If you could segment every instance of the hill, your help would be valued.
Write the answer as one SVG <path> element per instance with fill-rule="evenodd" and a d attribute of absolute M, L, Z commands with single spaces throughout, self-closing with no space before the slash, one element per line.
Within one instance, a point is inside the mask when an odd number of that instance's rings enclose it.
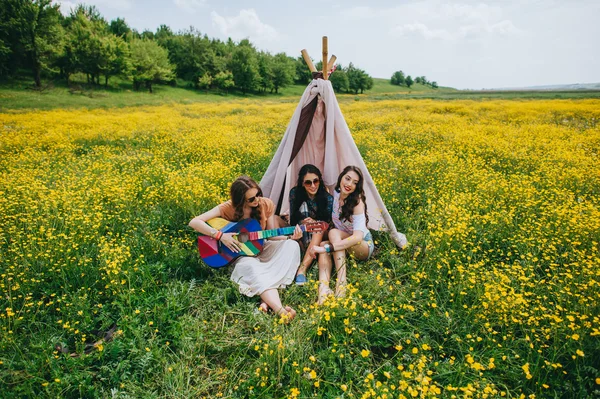
<path fill-rule="evenodd" d="M 600 83 L 576 83 L 572 84 L 550 85 L 531 86 L 525 87 L 501 88 L 491 89 L 497 91 L 561 91 L 584 90 L 600 90 Z"/>

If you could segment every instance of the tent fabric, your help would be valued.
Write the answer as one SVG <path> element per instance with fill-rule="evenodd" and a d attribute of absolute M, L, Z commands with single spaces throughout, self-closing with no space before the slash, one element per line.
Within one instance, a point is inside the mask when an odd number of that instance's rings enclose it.
<path fill-rule="evenodd" d="M 263 194 L 272 199 L 277 206 L 277 213 L 281 215 L 289 212 L 289 191 L 296 183 L 298 172 L 303 165 L 310 163 L 322 170 L 324 184 L 331 190 L 336 185 L 339 174 L 346 166 L 351 165 L 359 167 L 363 173 L 365 180 L 364 184 L 369 220 L 368 228 L 378 231 L 388 231 L 397 246 L 403 249 L 408 243 L 405 235 L 397 231 L 393 221 L 382 200 L 371 176 L 353 139 L 342 114 L 330 81 L 315 78 L 305 90 L 288 126 L 280 144 L 260 184 Z"/>

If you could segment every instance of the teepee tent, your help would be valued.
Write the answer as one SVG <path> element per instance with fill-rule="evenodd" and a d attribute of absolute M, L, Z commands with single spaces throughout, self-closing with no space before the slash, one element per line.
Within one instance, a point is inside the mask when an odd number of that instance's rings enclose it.
<path fill-rule="evenodd" d="M 313 73 L 313 79 L 305 90 L 288 126 L 283 138 L 260 184 L 264 195 L 272 199 L 277 206 L 276 213 L 281 215 L 289 212 L 289 191 L 295 184 L 300 167 L 308 163 L 313 164 L 322 171 L 324 183 L 330 190 L 336 185 L 339 174 L 349 164 L 360 168 L 365 178 L 364 187 L 366 197 L 370 229 L 388 231 L 398 247 L 403 248 L 408 244 L 405 235 L 397 231 L 393 221 L 382 200 L 347 126 L 334 93 L 331 83 L 327 78 L 335 60 L 335 55 L 327 62 L 327 38 L 323 37 L 323 72 L 317 72 L 305 50 L 301 51 L 305 60 Z"/>

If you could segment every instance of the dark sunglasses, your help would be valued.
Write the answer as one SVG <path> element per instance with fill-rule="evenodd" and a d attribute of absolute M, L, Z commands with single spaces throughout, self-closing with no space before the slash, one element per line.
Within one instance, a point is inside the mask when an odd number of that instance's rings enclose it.
<path fill-rule="evenodd" d="M 260 197 L 262 197 L 262 193 L 260 192 L 258 193 L 254 196 L 250 198 L 248 198 L 245 200 L 249 203 L 252 203 Z"/>
<path fill-rule="evenodd" d="M 311 181 L 312 180 L 305 180 L 303 183 L 303 184 L 305 187 L 309 187 L 313 185 L 318 186 L 320 182 L 320 180 L 319 178 L 315 178 L 315 179 Z"/>

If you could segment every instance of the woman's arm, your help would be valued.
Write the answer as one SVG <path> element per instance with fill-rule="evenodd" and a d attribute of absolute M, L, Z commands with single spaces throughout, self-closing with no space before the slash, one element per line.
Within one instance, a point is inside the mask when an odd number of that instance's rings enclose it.
<path fill-rule="evenodd" d="M 219 237 L 214 237 L 218 230 L 208 225 L 206 221 L 222 216 L 219 206 L 218 206 L 196 217 L 189 222 L 189 226 L 200 233 L 210 237 L 217 238 L 232 251 L 236 253 L 240 251 L 240 245 L 234 237 L 236 233 L 226 233 Z"/>
<path fill-rule="evenodd" d="M 211 237 L 217 232 L 217 230 L 208 225 L 206 222 L 207 221 L 217 217 L 222 217 L 221 212 L 219 206 L 216 207 L 196 217 L 189 222 L 189 226 L 198 232 Z"/>
<path fill-rule="evenodd" d="M 362 241 L 364 237 L 364 232 L 360 230 L 354 230 L 352 235 L 344 239 L 340 240 L 335 240 L 330 238 L 332 247 L 331 250 L 334 251 L 344 250 L 354 246 Z M 364 205 L 362 201 L 360 201 L 353 210 L 353 215 L 359 215 L 364 214 L 365 209 Z"/>

